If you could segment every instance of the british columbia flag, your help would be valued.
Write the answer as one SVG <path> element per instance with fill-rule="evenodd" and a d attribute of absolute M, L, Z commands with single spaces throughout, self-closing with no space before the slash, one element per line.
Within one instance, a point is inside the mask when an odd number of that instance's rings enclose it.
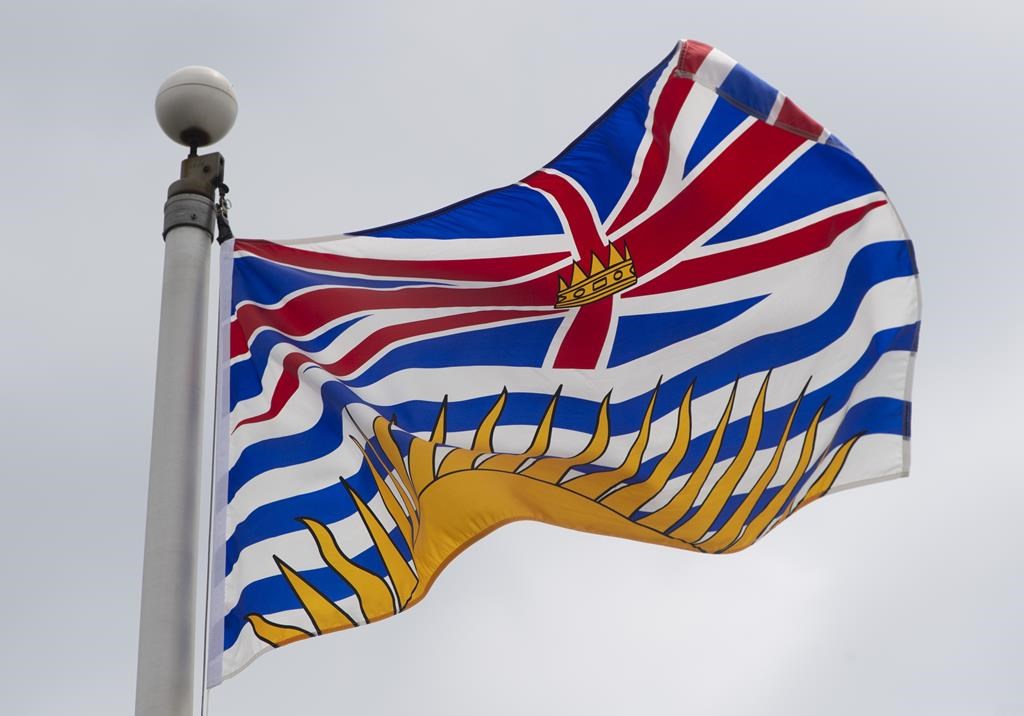
<path fill-rule="evenodd" d="M 214 575 L 210 684 L 237 672 L 262 651 L 310 636 L 371 622 L 415 604 L 456 551 L 503 523 L 526 518 L 704 552 L 727 552 L 746 547 L 800 507 L 828 491 L 907 474 L 911 371 L 919 324 L 918 285 L 912 247 L 884 190 L 847 147 L 788 98 L 716 48 L 684 40 L 557 158 L 521 180 L 414 219 L 334 237 L 284 242 L 235 239 L 223 252 Z"/>

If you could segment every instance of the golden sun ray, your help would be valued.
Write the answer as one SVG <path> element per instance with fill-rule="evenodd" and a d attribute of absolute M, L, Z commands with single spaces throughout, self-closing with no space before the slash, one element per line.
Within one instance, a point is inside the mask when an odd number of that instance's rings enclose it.
<path fill-rule="evenodd" d="M 639 431 L 623 463 L 617 468 L 609 470 L 592 472 L 573 479 L 565 484 L 566 488 L 595 500 L 600 495 L 623 481 L 632 477 L 637 473 L 649 440 L 652 419 L 656 399 L 661 383 L 660 379 L 653 390 Z"/>
<path fill-rule="evenodd" d="M 601 456 L 607 448 L 610 439 L 609 414 L 610 392 L 603 400 L 598 410 L 596 425 L 589 443 L 577 456 L 564 458 L 558 457 L 541 458 L 525 469 L 518 473 L 522 475 L 554 484 L 558 483 L 570 469 L 579 465 L 588 464 Z"/>
<path fill-rule="evenodd" d="M 324 562 L 354 589 L 366 622 L 393 615 L 395 611 L 392 592 L 385 581 L 375 574 L 357 565 L 344 555 L 333 536 L 325 525 L 314 520 L 304 518 L 300 520 L 312 534 Z"/>
<path fill-rule="evenodd" d="M 703 552 L 718 552 L 733 543 L 739 535 L 751 513 L 764 492 L 778 471 L 794 420 L 807 388 L 809 380 L 795 402 L 771 460 L 758 480 L 739 506 L 720 529 L 711 536 L 697 545 Z"/>
<path fill-rule="evenodd" d="M 313 586 L 281 559 L 275 556 L 275 562 L 312 622 L 318 634 L 337 630 L 355 625 L 355 621 L 331 600 Z"/>
<path fill-rule="evenodd" d="M 750 522 L 736 541 L 721 551 L 726 552 L 734 552 L 739 551 L 753 544 L 768 528 L 788 500 L 800 479 L 804 474 L 812 459 L 818 425 L 825 407 L 824 402 L 817 411 L 806 432 L 798 461 L 790 477 L 761 511 Z"/>
<path fill-rule="evenodd" d="M 687 480 L 682 489 L 673 496 L 666 505 L 654 512 L 640 519 L 639 523 L 663 533 L 681 519 L 692 506 L 715 463 L 728 425 L 737 390 L 738 380 L 733 386 L 728 402 L 709 444 L 704 456 L 696 469 Z"/>
<path fill-rule="evenodd" d="M 663 489 L 668 479 L 684 458 L 689 445 L 691 425 L 691 401 L 694 384 L 691 383 L 684 396 L 678 412 L 676 433 L 669 449 L 644 481 L 629 485 L 598 498 L 601 503 L 628 517 L 645 504 Z"/>
<path fill-rule="evenodd" d="M 561 392 L 561 385 L 553 395 L 537 428 L 531 444 L 526 451 L 520 454 L 498 454 L 486 459 L 479 465 L 480 469 L 515 472 L 520 468 L 527 459 L 541 455 L 548 449 L 556 406 Z"/>
<path fill-rule="evenodd" d="M 398 598 L 398 607 L 402 609 L 408 601 L 416 587 L 417 577 L 390 538 L 386 530 L 377 517 L 362 500 L 356 492 L 342 479 L 342 483 L 348 491 L 373 541 L 376 545 L 393 584 Z"/>
<path fill-rule="evenodd" d="M 749 419 L 747 433 L 737 454 L 730 465 L 719 479 L 696 513 L 670 534 L 674 537 L 692 543 L 703 537 L 725 505 L 748 468 L 755 454 L 762 430 L 767 389 L 770 376 L 770 372 L 764 379 Z"/>
<path fill-rule="evenodd" d="M 413 543 L 415 533 L 418 527 L 418 520 L 415 510 L 402 489 L 397 489 L 405 503 L 408 514 L 399 505 L 391 489 L 379 473 L 366 451 L 351 435 L 350 437 L 362 454 L 365 462 L 373 478 L 378 491 L 381 496 L 386 508 L 398 527 L 410 548 Z"/>
<path fill-rule="evenodd" d="M 374 433 L 387 459 L 414 501 L 419 492 L 415 487 L 409 474 L 401 452 L 391 433 L 392 423 L 379 415 L 373 422 Z"/>
<path fill-rule="evenodd" d="M 277 647 L 312 637 L 311 633 L 297 627 L 282 625 L 272 622 L 257 614 L 248 614 L 247 620 L 258 638 L 265 642 Z"/>

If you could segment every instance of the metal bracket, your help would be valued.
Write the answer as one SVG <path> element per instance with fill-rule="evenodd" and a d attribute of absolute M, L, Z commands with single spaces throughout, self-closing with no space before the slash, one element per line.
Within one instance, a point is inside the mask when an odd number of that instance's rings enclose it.
<path fill-rule="evenodd" d="M 205 196 L 194 194 L 178 194 L 170 197 L 164 205 L 164 220 L 163 235 L 165 239 L 167 235 L 172 229 L 182 226 L 192 226 L 206 231 L 212 240 L 215 217 L 215 211 L 213 201 Z"/>
<path fill-rule="evenodd" d="M 213 200 L 218 189 L 224 186 L 224 157 L 219 153 L 197 155 L 194 148 L 189 156 L 181 163 L 180 178 L 171 184 L 168 189 L 168 199 L 164 208 L 164 221 L 163 234 L 165 238 L 170 230 L 179 226 L 192 226 L 206 231 L 210 236 L 212 242 L 216 214 Z"/>
<path fill-rule="evenodd" d="M 198 194 L 213 200 L 216 188 L 224 182 L 224 157 L 219 153 L 214 153 L 203 155 L 199 155 L 192 153 L 182 162 L 180 179 L 172 183 L 168 190 L 168 198 L 181 194 Z"/>

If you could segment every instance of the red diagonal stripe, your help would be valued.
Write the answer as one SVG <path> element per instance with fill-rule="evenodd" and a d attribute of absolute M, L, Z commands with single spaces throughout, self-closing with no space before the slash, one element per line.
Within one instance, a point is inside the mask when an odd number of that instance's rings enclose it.
<path fill-rule="evenodd" d="M 235 251 L 244 251 L 263 258 L 301 268 L 365 275 L 450 280 L 502 281 L 524 276 L 564 259 L 566 254 L 562 252 L 489 258 L 432 260 L 422 261 L 378 259 L 355 257 L 312 251 L 265 241 L 247 240 L 236 240 Z"/>
<path fill-rule="evenodd" d="M 586 262 L 591 253 L 598 253 L 605 245 L 595 223 L 595 218 L 585 200 L 578 190 L 564 177 L 542 171 L 539 171 L 524 179 L 523 183 L 547 194 L 557 203 L 568 224 L 568 229 L 576 246 L 581 261 Z"/>
<path fill-rule="evenodd" d="M 238 309 L 230 330 L 231 357 L 245 354 L 248 350 L 248 339 L 260 326 L 272 326 L 288 335 L 302 336 L 327 323 L 355 313 L 388 309 L 460 307 L 551 307 L 557 292 L 557 275 L 554 272 L 522 283 L 482 288 L 428 287 L 410 287 L 393 290 L 381 290 L 346 287 L 327 287 L 296 296 L 280 307 L 268 308 L 252 304 L 242 306 Z"/>
<path fill-rule="evenodd" d="M 760 181 L 806 140 L 795 134 L 756 121 L 678 195 L 665 206 L 617 241 L 624 241 L 632 253 L 637 273 L 641 277 L 677 254 L 717 222 Z"/>
<path fill-rule="evenodd" d="M 675 291 L 713 283 L 773 267 L 817 252 L 829 247 L 839 235 L 859 222 L 868 212 L 887 203 L 883 200 L 837 214 L 800 229 L 760 243 L 682 262 L 653 279 L 624 293 L 623 297 L 642 296 Z"/>

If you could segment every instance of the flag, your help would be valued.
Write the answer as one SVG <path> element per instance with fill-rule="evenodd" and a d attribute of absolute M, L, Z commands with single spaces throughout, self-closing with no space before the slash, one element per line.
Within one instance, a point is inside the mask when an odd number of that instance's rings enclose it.
<path fill-rule="evenodd" d="M 328 238 L 279 242 L 236 239 L 223 250 L 210 684 L 235 673 L 265 650 L 389 617 L 418 603 L 450 559 L 490 531 L 516 520 L 530 520 L 704 553 L 730 553 L 746 548 L 802 507 L 831 491 L 907 474 L 911 373 L 919 326 L 918 282 L 912 247 L 884 190 L 847 147 L 788 98 L 720 51 L 700 42 L 683 41 L 552 162 L 521 180 L 411 220 Z"/>

